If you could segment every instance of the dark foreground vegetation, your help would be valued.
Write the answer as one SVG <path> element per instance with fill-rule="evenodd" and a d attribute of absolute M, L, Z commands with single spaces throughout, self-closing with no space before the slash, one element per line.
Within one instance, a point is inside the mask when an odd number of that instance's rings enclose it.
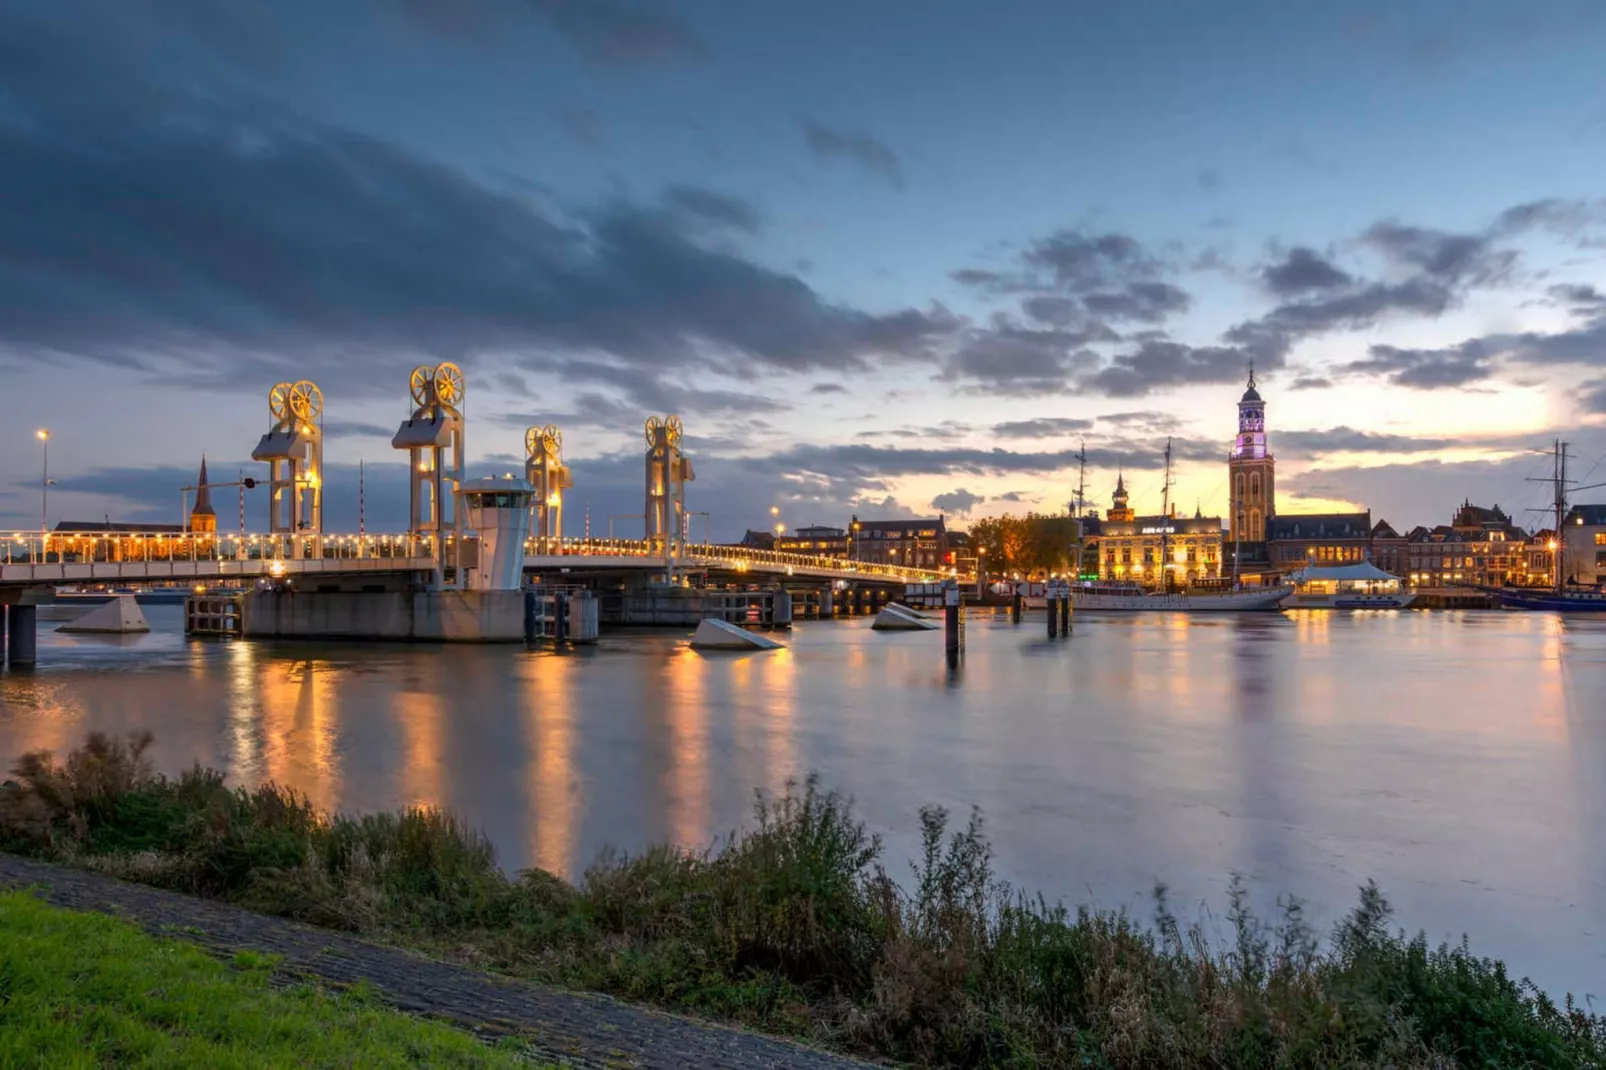
<path fill-rule="evenodd" d="M 539 870 L 506 878 L 484 836 L 437 810 L 331 818 L 281 787 L 230 788 L 215 771 L 196 768 L 174 780 L 153 774 L 144 756 L 149 736 L 122 742 L 95 735 L 60 763 L 44 752 L 26 756 L 13 769 L 17 784 L 0 793 L 0 846 L 443 953 L 535 980 L 597 990 L 800 1036 L 853 1052 L 932 1065 L 1036 1067 L 1606 1067 L 1606 1020 L 1567 1001 L 1563 1007 L 1463 946 L 1433 946 L 1392 929 L 1388 905 L 1374 886 L 1330 935 L 1314 933 L 1293 902 L 1272 922 L 1253 917 L 1236 885 L 1225 939 L 1177 921 L 1159 891 L 1152 921 L 1023 896 L 995 880 L 979 816 L 953 831 L 940 809 L 923 812 L 924 850 L 901 882 L 883 868 L 880 847 L 843 800 L 809 784 L 757 804 L 755 823 L 707 854 L 657 847 L 638 856 L 604 855 L 575 887 Z"/>

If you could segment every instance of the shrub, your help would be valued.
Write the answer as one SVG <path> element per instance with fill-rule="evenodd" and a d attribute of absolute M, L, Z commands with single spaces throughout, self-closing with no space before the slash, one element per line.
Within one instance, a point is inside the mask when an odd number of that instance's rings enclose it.
<path fill-rule="evenodd" d="M 96 734 L 59 765 L 48 753 L 27 754 L 15 767 L 20 783 L 0 793 L 0 845 L 86 864 L 133 879 L 220 896 L 269 912 L 419 944 L 521 974 L 798 1033 L 864 1053 L 927 1065 L 1110 1068 L 1592 1068 L 1606 1067 L 1606 1020 L 1566 1000 L 1559 1007 L 1529 982 L 1511 980 L 1502 964 L 1397 931 L 1383 894 L 1372 884 L 1326 940 L 1311 930 L 1298 901 L 1283 901 L 1274 922 L 1255 917 L 1242 882 L 1232 882 L 1226 939 L 1178 920 L 1158 887 L 1153 921 L 1021 895 L 996 878 L 981 815 L 955 830 L 941 808 L 921 811 L 922 850 L 904 882 L 891 876 L 849 801 L 808 780 L 755 803 L 754 823 L 706 853 L 659 846 L 633 856 L 604 852 L 575 887 L 536 869 L 505 878 L 484 835 L 433 808 L 355 817 L 321 815 L 303 795 L 282 787 L 230 788 L 217 772 L 194 768 L 173 781 L 154 774 L 145 758 L 149 736 L 117 742 Z"/>

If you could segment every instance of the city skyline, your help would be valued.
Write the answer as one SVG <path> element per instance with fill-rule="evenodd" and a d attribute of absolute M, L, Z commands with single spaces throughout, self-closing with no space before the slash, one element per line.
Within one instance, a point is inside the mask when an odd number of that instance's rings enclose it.
<path fill-rule="evenodd" d="M 1461 5 L 1451 21 L 1432 3 L 1326 13 L 1251 2 L 1220 18 L 1187 5 L 1135 4 L 1115 13 L 1020 3 L 979 21 L 965 7 L 737 9 L 713 5 L 395 2 L 353 6 L 335 21 L 312 5 L 166 4 L 160 17 L 126 4 L 10 4 L 0 76 L 1 362 L 28 415 L 1 433 L 0 527 L 37 528 L 42 474 L 36 428 L 50 427 L 51 519 L 172 520 L 205 452 L 219 481 L 248 463 L 273 382 L 308 377 L 326 394 L 328 526 L 356 527 L 356 462 L 365 461 L 369 530 L 405 523 L 407 474 L 390 445 L 413 364 L 458 360 L 468 377 L 470 475 L 518 469 L 526 424 L 559 424 L 575 479 L 566 528 L 641 509 L 641 421 L 677 411 L 699 474 L 689 498 L 722 538 L 765 523 L 773 505 L 789 525 L 941 512 L 957 524 L 1008 511 L 1064 509 L 1086 437 L 1090 503 L 1104 508 L 1121 469 L 1138 512 L 1158 512 L 1160 449 L 1175 440 L 1178 509 L 1226 516 L 1226 455 L 1250 361 L 1264 395 L 1281 512 L 1365 508 L 1401 527 L 1441 523 L 1465 497 L 1542 528 L 1544 460 L 1527 451 L 1567 437 L 1585 470 L 1606 452 L 1605 104 L 1592 73 L 1606 24 L 1587 4 Z"/>

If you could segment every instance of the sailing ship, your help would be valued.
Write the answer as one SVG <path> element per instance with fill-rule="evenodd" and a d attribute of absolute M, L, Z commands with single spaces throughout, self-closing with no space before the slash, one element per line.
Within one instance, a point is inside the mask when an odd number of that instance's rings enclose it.
<path fill-rule="evenodd" d="M 1568 510 L 1568 490 L 1586 490 L 1606 486 L 1602 483 L 1580 487 L 1567 477 L 1568 443 L 1557 440 L 1552 450 L 1542 452 L 1554 457 L 1553 476 L 1547 481 L 1553 484 L 1553 503 L 1556 538 L 1553 554 L 1553 584 L 1551 590 L 1506 587 L 1495 590 L 1502 605 L 1509 609 L 1572 612 L 1606 612 L 1606 593 L 1600 586 L 1590 587 L 1564 583 L 1565 565 L 1567 554 L 1566 518 Z"/>
<path fill-rule="evenodd" d="M 1171 581 L 1176 567 L 1170 560 L 1168 541 L 1169 525 L 1162 525 L 1160 551 L 1162 586 L 1160 590 L 1149 590 L 1132 583 L 1114 582 L 1084 582 L 1071 588 L 1074 609 L 1087 610 L 1192 612 L 1259 611 L 1276 610 L 1292 591 L 1288 586 L 1245 588 L 1205 582 L 1177 588 Z M 1169 494 L 1172 483 L 1172 449 L 1169 438 L 1165 450 L 1165 473 L 1162 488 L 1162 517 L 1172 516 Z"/>

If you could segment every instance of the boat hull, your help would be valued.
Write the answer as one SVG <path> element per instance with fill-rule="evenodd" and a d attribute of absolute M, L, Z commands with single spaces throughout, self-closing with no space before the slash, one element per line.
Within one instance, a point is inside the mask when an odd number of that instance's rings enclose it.
<path fill-rule="evenodd" d="M 1416 600 L 1415 592 L 1376 594 L 1303 594 L 1296 591 L 1283 604 L 1284 609 L 1399 609 L 1408 607 Z"/>
<path fill-rule="evenodd" d="M 1501 590 L 1497 592 L 1501 603 L 1505 608 L 1534 611 L 1554 611 L 1568 613 L 1593 612 L 1606 614 L 1606 594 L 1592 592 L 1575 594 L 1542 592 L 1534 593 Z"/>
<path fill-rule="evenodd" d="M 1129 595 L 1083 591 L 1072 588 L 1073 607 L 1078 610 L 1099 611 L 1222 612 L 1245 611 L 1272 611 L 1278 609 L 1289 593 L 1288 588 L 1212 593 L 1136 594 Z"/>

